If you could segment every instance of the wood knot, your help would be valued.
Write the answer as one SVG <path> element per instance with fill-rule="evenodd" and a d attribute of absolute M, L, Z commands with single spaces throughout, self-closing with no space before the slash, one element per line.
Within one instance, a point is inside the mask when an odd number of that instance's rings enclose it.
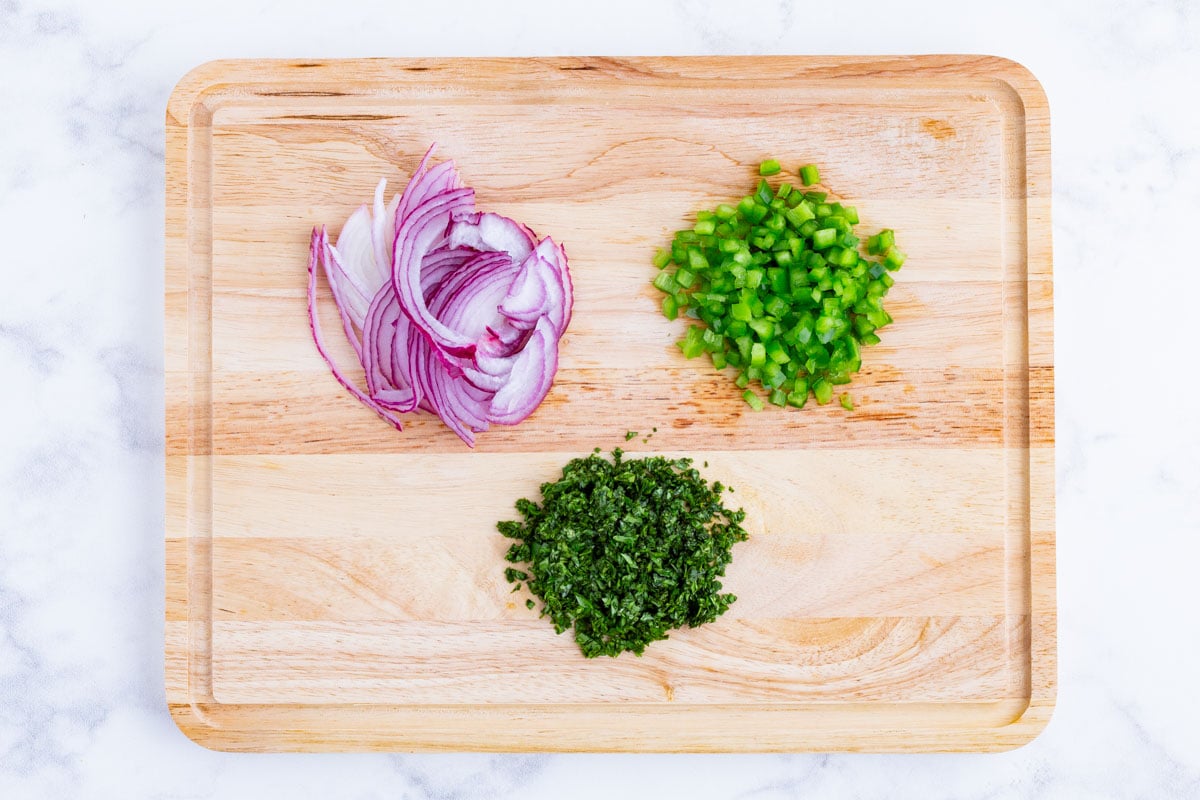
<path fill-rule="evenodd" d="M 937 119 L 927 118 L 922 121 L 922 127 L 925 132 L 928 133 L 938 140 L 956 137 L 956 129 L 946 121 Z"/>

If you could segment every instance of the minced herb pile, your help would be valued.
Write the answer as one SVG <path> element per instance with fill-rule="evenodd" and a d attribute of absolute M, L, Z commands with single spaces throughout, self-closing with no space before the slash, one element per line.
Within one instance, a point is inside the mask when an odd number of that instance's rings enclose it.
<path fill-rule="evenodd" d="M 732 545 L 748 537 L 741 524 L 746 512 L 729 510 L 721 503 L 722 483 L 708 483 L 686 458 L 672 460 L 660 456 L 626 460 L 619 448 L 613 450 L 611 461 L 598 453 L 568 462 L 558 481 L 541 485 L 542 505 L 521 498 L 515 508 L 525 520 L 498 522 L 499 533 L 516 540 L 506 558 L 522 568 L 506 568 L 505 577 L 519 588 L 523 580 L 542 603 L 541 616 L 549 616 L 559 634 L 570 628 L 585 657 L 616 656 L 627 650 L 640 656 L 649 643 L 668 638 L 668 632 L 684 626 L 693 627 L 716 620 L 737 598 L 722 592 L 721 578 L 732 558 Z"/>
<path fill-rule="evenodd" d="M 866 257 L 859 251 L 863 242 L 854 231 L 859 219 L 856 207 L 832 201 L 825 191 L 802 190 L 785 181 L 773 188 L 765 178 L 781 173 L 778 160 L 762 162 L 757 188 L 739 202 L 697 212 L 694 227 L 676 232 L 671 248 L 659 250 L 653 261 L 660 271 L 652 283 L 663 293 L 662 312 L 672 320 L 683 314 L 703 324 L 689 326 L 679 346 L 688 359 L 707 353 L 716 369 L 736 368 L 736 385 L 754 411 L 765 406 L 754 386 L 761 386 L 770 404 L 803 407 L 811 393 L 820 405 L 832 401 L 835 386 L 848 383 L 861 366 L 860 347 L 879 343 L 878 331 L 893 321 L 882 303 L 906 258 L 888 228 L 866 239 Z M 820 182 L 817 166 L 807 163 L 796 172 L 805 187 Z M 842 393 L 838 400 L 847 411 L 854 407 L 850 394 Z"/>

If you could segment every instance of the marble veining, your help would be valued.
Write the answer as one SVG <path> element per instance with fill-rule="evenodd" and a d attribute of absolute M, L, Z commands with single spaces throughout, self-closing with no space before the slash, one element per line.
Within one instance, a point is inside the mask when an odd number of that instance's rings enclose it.
<path fill-rule="evenodd" d="M 1085 6 L 1063 0 L 1024 0 L 976 6 L 939 0 L 802 5 L 781 0 L 571 3 L 536 1 L 442 4 L 245 0 L 0 1 L 0 276 L 0 718 L 0 798 L 439 798 L 656 796 L 702 798 L 1193 798 L 1200 797 L 1200 705 L 1190 677 L 1200 672 L 1194 565 L 1200 553 L 1200 418 L 1194 410 L 1191 238 L 1200 206 L 1200 105 L 1191 100 L 1200 68 L 1200 9 L 1190 0 L 1105 0 Z M 883 53 L 976 52 L 1010 56 L 1032 68 L 1049 94 L 1052 114 L 1056 296 L 1060 686 L 1056 716 L 1043 736 L 1019 751 L 997 755 L 765 755 L 731 756 L 469 755 L 230 755 L 204 751 L 181 736 L 165 712 L 162 682 L 163 488 L 163 109 L 172 86 L 190 67 L 219 56 Z"/>

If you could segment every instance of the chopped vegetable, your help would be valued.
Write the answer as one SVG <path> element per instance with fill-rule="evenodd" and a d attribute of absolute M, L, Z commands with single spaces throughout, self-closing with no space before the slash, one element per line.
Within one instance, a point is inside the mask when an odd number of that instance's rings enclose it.
<path fill-rule="evenodd" d="M 529 416 L 549 392 L 557 367 L 559 341 L 570 321 L 573 291 L 564 250 L 548 237 L 539 241 L 527 227 L 499 215 L 474 211 L 474 190 L 463 187 L 452 161 L 427 169 L 431 146 L 405 190 L 384 207 L 385 179 L 376 188 L 373 210 L 364 204 L 345 223 L 335 246 L 330 243 L 324 226 L 313 230 L 309 263 L 308 312 L 315 344 L 337 379 L 351 394 L 399 430 L 402 426 L 399 415 L 421 409 L 434 412 L 468 445 L 491 424 L 514 425 Z M 317 267 L 322 267 L 346 334 L 365 372 L 365 389 L 356 384 L 334 360 L 325 345 L 317 311 Z"/>
<path fill-rule="evenodd" d="M 748 537 L 742 526 L 744 510 L 731 511 L 720 502 L 725 487 L 718 481 L 710 486 L 688 459 L 669 460 L 659 456 L 625 461 L 621 449 L 614 449 L 611 462 L 596 450 L 590 456 L 569 461 L 558 481 L 541 485 L 542 505 L 523 498 L 515 506 L 523 520 L 498 522 L 499 533 L 516 541 L 508 551 L 507 561 L 528 567 L 506 569 L 505 578 L 519 586 L 522 579 L 542 604 L 541 616 L 548 616 L 559 634 L 571 629 L 584 656 L 617 656 L 626 651 L 641 655 L 648 644 L 668 638 L 670 630 L 710 623 L 726 611 L 737 597 L 722 591 L 721 578 L 732 559 L 732 546 Z"/>
<path fill-rule="evenodd" d="M 659 270 L 653 282 L 664 293 L 663 312 L 671 320 L 684 309 L 693 320 L 679 346 L 688 359 L 707 353 L 716 369 L 736 368 L 735 384 L 751 409 L 763 409 L 763 399 L 751 384 L 757 382 L 772 405 L 803 408 L 810 392 L 822 406 L 832 401 L 834 386 L 845 384 L 862 367 L 861 347 L 879 343 L 878 331 L 893 321 L 882 302 L 894 281 L 891 273 L 903 266 L 906 255 L 896 247 L 894 231 L 886 229 L 865 239 L 866 256 L 860 250 L 863 240 L 853 232 L 860 218 L 856 207 L 833 200 L 826 192 L 800 191 L 784 181 L 775 191 L 761 178 L 754 190 L 735 205 L 719 204 L 715 210 L 698 212 L 696 227 L 678 232 L 670 249 L 660 250 L 654 261 Z M 815 164 L 800 168 L 801 183 L 811 185 L 820 179 Z M 760 164 L 760 175 L 773 175 L 778 162 L 772 159 Z"/>
<path fill-rule="evenodd" d="M 774 159 L 770 159 L 762 162 L 759 168 L 759 174 L 762 176 L 772 176 L 779 173 L 781 170 L 781 165 L 779 161 Z"/>

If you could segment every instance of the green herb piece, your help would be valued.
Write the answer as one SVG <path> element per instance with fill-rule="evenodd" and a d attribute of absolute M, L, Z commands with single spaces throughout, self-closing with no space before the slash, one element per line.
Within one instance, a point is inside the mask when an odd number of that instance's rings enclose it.
<path fill-rule="evenodd" d="M 570 629 L 584 656 L 617 656 L 626 651 L 641 655 L 648 644 L 667 638 L 671 630 L 710 623 L 726 611 L 736 598 L 722 591 L 721 578 L 732 559 L 732 546 L 748 537 L 742 526 L 744 510 L 731 511 L 722 504 L 721 495 L 726 488 L 719 481 L 710 485 L 692 465 L 691 460 L 656 457 L 625 460 L 621 449 L 614 449 L 611 461 L 595 452 L 588 457 L 571 460 L 563 469 L 561 479 L 541 486 L 541 505 L 524 498 L 515 504 L 522 521 L 502 521 L 497 526 L 501 534 L 515 541 L 505 557 L 510 562 L 524 566 L 528 589 L 543 602 L 542 616 L 548 616 L 559 634 Z M 504 573 L 509 581 L 525 572 L 510 567 Z"/>
<path fill-rule="evenodd" d="M 624 437 L 627 442 L 637 437 L 639 432 L 631 430 L 626 432 Z"/>
<path fill-rule="evenodd" d="M 847 392 L 839 395 L 839 403 L 845 410 L 852 411 L 854 408 L 854 404 L 850 394 Z"/>

